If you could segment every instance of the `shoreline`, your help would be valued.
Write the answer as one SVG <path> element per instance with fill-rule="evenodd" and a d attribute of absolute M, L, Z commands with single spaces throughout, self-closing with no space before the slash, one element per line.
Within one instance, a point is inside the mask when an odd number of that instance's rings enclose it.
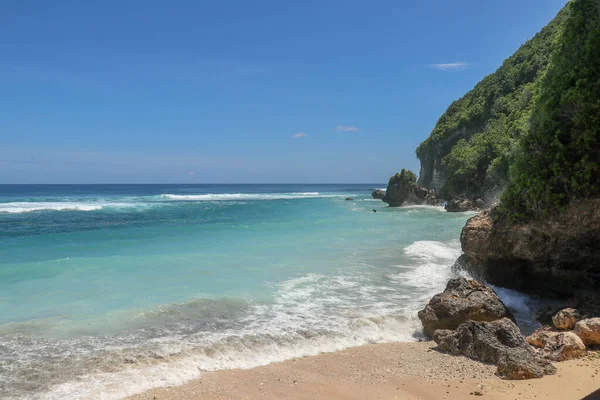
<path fill-rule="evenodd" d="M 125 398 L 129 400 L 256 399 L 416 399 L 462 399 L 481 394 L 487 399 L 582 399 L 594 393 L 600 399 L 600 351 L 590 351 L 587 356 L 581 359 L 555 363 L 558 370 L 557 374 L 539 379 L 516 381 L 503 380 L 494 375 L 496 368 L 461 356 L 455 356 L 437 352 L 435 342 L 405 342 L 365 345 L 334 352 L 283 361 L 249 369 L 237 369 L 206 372 L 200 377 L 180 386 L 157 388 Z"/>

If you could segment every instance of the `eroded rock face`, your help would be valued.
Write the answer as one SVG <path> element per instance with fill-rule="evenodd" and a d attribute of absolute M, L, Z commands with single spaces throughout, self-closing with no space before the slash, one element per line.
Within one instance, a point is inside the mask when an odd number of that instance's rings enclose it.
<path fill-rule="evenodd" d="M 472 200 L 462 197 L 460 198 L 455 198 L 447 202 L 445 206 L 445 210 L 449 212 L 455 212 L 478 211 L 484 209 L 485 205 L 484 201 L 480 199 Z"/>
<path fill-rule="evenodd" d="M 464 267 L 476 277 L 497 285 L 552 298 L 570 296 L 582 290 L 600 291 L 600 208 L 600 199 L 581 202 L 570 207 L 563 213 L 535 221 L 525 225 L 512 226 L 496 222 L 489 211 L 483 212 L 468 221 L 461 233 L 461 242 L 464 253 L 458 264 Z"/>
<path fill-rule="evenodd" d="M 423 325 L 423 333 L 430 338 L 437 329 L 455 329 L 461 324 L 469 320 L 478 321 L 493 321 L 507 317 L 513 319 L 512 313 L 506 307 L 493 290 L 476 281 L 459 278 L 449 280 L 444 292 L 434 296 L 425 308 L 417 314 Z"/>
<path fill-rule="evenodd" d="M 399 179 L 392 177 L 385 192 L 385 196 L 381 199 L 392 207 L 398 207 L 404 205 L 438 205 L 439 203 L 437 196 L 434 190 L 429 190 L 421 186 Z"/>
<path fill-rule="evenodd" d="M 375 190 L 371 193 L 373 194 L 371 194 L 374 199 L 378 199 L 382 200 L 385 196 L 386 195 L 386 191 L 378 189 Z"/>
<path fill-rule="evenodd" d="M 454 331 L 443 329 L 435 331 L 433 338 L 441 350 L 456 355 L 464 355 L 473 359 L 498 365 L 498 375 L 506 379 L 522 379 L 539 378 L 546 374 L 553 374 L 557 371 L 549 362 L 538 355 L 527 343 L 521 334 L 519 329 L 508 317 L 490 322 L 469 321 L 462 324 Z"/>
<path fill-rule="evenodd" d="M 551 361 L 562 361 L 579 358 L 583 357 L 586 353 L 586 348 L 584 343 L 575 333 L 571 332 L 556 331 L 548 327 L 543 327 L 538 329 L 525 339 L 531 345 L 540 349 L 538 354 Z"/>
<path fill-rule="evenodd" d="M 570 330 L 574 329 L 576 323 L 581 320 L 581 316 L 578 310 L 571 308 L 567 308 L 560 311 L 553 316 L 552 320 L 554 327 L 560 330 Z"/>
<path fill-rule="evenodd" d="M 580 337 L 584 344 L 589 345 L 596 345 L 600 344 L 600 318 L 591 318 L 582 320 L 576 323 L 574 331 L 576 335 Z"/>

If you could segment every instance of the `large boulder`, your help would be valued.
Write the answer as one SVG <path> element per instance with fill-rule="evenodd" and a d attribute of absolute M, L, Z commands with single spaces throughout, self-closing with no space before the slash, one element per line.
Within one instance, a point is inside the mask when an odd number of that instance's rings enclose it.
<path fill-rule="evenodd" d="M 436 196 L 435 191 L 426 189 L 425 187 L 419 186 L 416 182 L 416 176 L 411 171 L 403 170 L 390 178 L 385 194 L 382 200 L 387 203 L 391 207 L 398 207 L 406 204 L 415 205 L 436 205 L 439 203 Z"/>
<path fill-rule="evenodd" d="M 555 331 L 548 327 L 543 327 L 538 329 L 525 339 L 531 345 L 540 349 L 538 354 L 551 361 L 562 361 L 584 357 L 586 353 L 586 348 L 584 343 L 575 333 L 571 332 Z"/>
<path fill-rule="evenodd" d="M 557 313 L 552 317 L 552 321 L 555 328 L 562 330 L 572 330 L 577 322 L 582 319 L 580 314 L 577 309 L 571 308 L 567 308 L 562 310 Z"/>
<path fill-rule="evenodd" d="M 449 281 L 444 291 L 434 296 L 423 310 L 419 311 L 418 316 L 423 325 L 423 333 L 430 338 L 437 329 L 455 329 L 461 324 L 469 320 L 478 321 L 493 321 L 507 317 L 514 320 L 512 314 L 492 289 L 476 281 L 462 278 L 456 278 Z"/>
<path fill-rule="evenodd" d="M 441 351 L 457 355 L 464 355 L 470 358 L 498 366 L 497 374 L 506 379 L 522 379 L 539 378 L 547 374 L 554 374 L 557 370 L 548 361 L 536 354 L 532 347 L 528 345 L 517 326 L 508 317 L 490 322 L 469 321 L 462 324 L 454 331 L 442 329 L 435 331 L 433 338 Z"/>
<path fill-rule="evenodd" d="M 561 297 L 569 297 L 583 290 L 600 292 L 600 211 L 600 199 L 581 201 L 572 205 L 562 213 L 538 219 L 522 225 L 511 225 L 495 218 L 493 211 L 485 211 L 471 218 L 461 232 L 461 242 L 464 253 L 459 264 L 468 270 L 475 277 L 500 286 L 552 298 Z"/>
<path fill-rule="evenodd" d="M 384 190 L 376 189 L 371 194 L 374 199 L 378 199 L 382 200 L 385 196 L 386 195 L 386 191 Z"/>
<path fill-rule="evenodd" d="M 586 345 L 600 345 L 600 318 L 591 318 L 579 321 L 576 323 L 574 332 L 579 336 Z"/>

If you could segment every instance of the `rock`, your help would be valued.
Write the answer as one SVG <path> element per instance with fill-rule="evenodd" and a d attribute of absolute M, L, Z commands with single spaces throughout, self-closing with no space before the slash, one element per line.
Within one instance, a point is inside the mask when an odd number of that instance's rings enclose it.
<path fill-rule="evenodd" d="M 577 310 L 572 308 L 567 308 L 562 310 L 557 313 L 552 317 L 552 321 L 555 328 L 562 330 L 572 330 L 575 326 L 576 322 L 581 321 L 581 316 Z"/>
<path fill-rule="evenodd" d="M 494 364 L 498 366 L 497 374 L 506 379 L 522 379 L 539 378 L 546 374 L 553 374 L 557 371 L 549 362 L 536 354 L 532 347 L 527 344 L 514 322 L 507 318 L 489 322 L 468 321 L 462 324 L 454 331 L 442 329 L 435 332 L 433 338 L 440 350 L 457 355 L 464 355 L 473 359 Z"/>
<path fill-rule="evenodd" d="M 570 297 L 583 290 L 600 293 L 600 212 L 600 199 L 591 199 L 572 204 L 562 213 L 535 220 L 523 225 L 510 225 L 494 218 L 494 211 L 485 211 L 469 219 L 461 234 L 461 243 L 464 254 L 461 258 L 461 263 L 474 277 L 496 285 L 550 298 Z"/>
<path fill-rule="evenodd" d="M 436 329 L 455 329 L 461 324 L 469 320 L 478 321 L 493 321 L 507 317 L 513 319 L 512 313 L 506 307 L 493 290 L 476 281 L 462 278 L 449 280 L 443 293 L 435 295 L 424 309 L 417 314 L 423 325 L 423 331 L 426 336 L 431 337 Z"/>
<path fill-rule="evenodd" d="M 350 197 L 346 198 L 345 197 L 345 201 L 354 201 L 354 199 Z"/>
<path fill-rule="evenodd" d="M 378 189 L 375 190 L 371 193 L 373 194 L 371 194 L 374 199 L 378 199 L 382 200 L 385 196 L 386 195 L 386 191 Z"/>
<path fill-rule="evenodd" d="M 577 322 L 574 330 L 575 334 L 580 337 L 584 344 L 589 345 L 600 345 L 600 318 L 591 318 L 589 319 L 585 319 Z"/>
<path fill-rule="evenodd" d="M 526 339 L 529 344 L 540 349 L 539 354 L 550 361 L 562 361 L 579 358 L 583 357 L 586 353 L 586 348 L 584 343 L 575 333 L 571 332 L 554 331 L 549 327 L 541 327 L 530 335 Z"/>
<path fill-rule="evenodd" d="M 429 205 L 435 205 L 439 204 L 435 191 L 426 189 L 416 183 L 416 176 L 410 171 L 403 170 L 401 172 L 391 177 L 388 184 L 383 201 L 389 204 L 390 207 L 398 207 L 406 204 Z"/>
<path fill-rule="evenodd" d="M 467 199 L 458 199 L 453 199 L 447 202 L 445 206 L 445 210 L 449 212 L 463 212 L 470 211 L 476 209 L 472 201 Z"/>
<path fill-rule="evenodd" d="M 526 337 L 526 341 L 532 346 L 539 348 L 543 348 L 549 336 L 554 335 L 556 332 L 552 330 L 552 328 L 548 326 L 543 326 L 535 330 L 530 336 Z"/>
<path fill-rule="evenodd" d="M 476 199 L 474 203 L 475 207 L 481 210 L 483 210 L 485 207 L 485 201 L 481 199 Z"/>

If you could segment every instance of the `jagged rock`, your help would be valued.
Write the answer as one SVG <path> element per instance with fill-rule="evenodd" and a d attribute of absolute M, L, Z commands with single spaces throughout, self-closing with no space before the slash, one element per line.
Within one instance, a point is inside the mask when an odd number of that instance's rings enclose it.
<path fill-rule="evenodd" d="M 473 359 L 494 364 L 498 366 L 497 374 L 506 379 L 522 379 L 539 378 L 546 374 L 553 374 L 557 371 L 550 363 L 538 355 L 527 343 L 521 334 L 518 327 L 508 317 L 490 322 L 469 321 L 462 324 L 454 331 L 443 329 L 435 331 L 433 338 L 440 350 L 457 355 L 464 355 Z"/>
<path fill-rule="evenodd" d="M 476 199 L 474 203 L 475 207 L 478 209 L 483 210 L 485 207 L 485 201 L 481 199 Z"/>
<path fill-rule="evenodd" d="M 552 317 L 552 321 L 555 328 L 562 330 L 572 330 L 575 326 L 576 322 L 581 321 L 581 316 L 579 312 L 575 309 L 571 308 L 567 308 L 562 310 L 557 313 Z"/>
<path fill-rule="evenodd" d="M 461 324 L 469 320 L 478 321 L 492 321 L 508 317 L 513 319 L 512 314 L 506 307 L 493 290 L 476 281 L 462 278 L 449 280 L 444 291 L 434 296 L 423 310 L 419 311 L 418 316 L 423 325 L 423 333 L 430 338 L 437 329 L 455 329 Z"/>
<path fill-rule="evenodd" d="M 575 334 L 580 337 L 584 344 L 589 345 L 600 345 L 600 318 L 591 318 L 589 319 L 585 319 L 577 322 L 575 326 Z"/>
<path fill-rule="evenodd" d="M 448 201 L 445 206 L 445 210 L 449 212 L 462 212 L 471 211 L 475 209 L 475 207 L 472 201 L 467 199 L 453 199 Z"/>
<path fill-rule="evenodd" d="M 413 172 L 402 170 L 402 172 L 391 177 L 388 184 L 383 201 L 389 204 L 390 207 L 398 207 L 405 204 L 430 205 L 436 205 L 439 203 L 436 196 L 435 191 L 427 189 L 416 184 L 416 178 Z"/>
<path fill-rule="evenodd" d="M 557 332 L 553 330 L 550 326 L 542 326 L 534 331 L 532 334 L 526 337 L 526 341 L 532 346 L 539 348 L 544 348 L 545 344 L 549 337 L 557 333 Z"/>
<path fill-rule="evenodd" d="M 600 291 L 600 211 L 600 199 L 593 199 L 573 204 L 564 212 L 535 220 L 525 225 L 509 225 L 504 222 L 495 220 L 491 211 L 485 211 L 469 219 L 461 234 L 461 242 L 464 253 L 460 260 L 460 265 L 464 267 L 475 277 L 497 285 L 551 298 L 572 296 L 581 290 Z"/>
<path fill-rule="evenodd" d="M 375 190 L 371 193 L 373 194 L 371 194 L 374 199 L 378 199 L 382 200 L 385 196 L 386 195 L 386 191 L 378 189 Z"/>
<path fill-rule="evenodd" d="M 540 349 L 539 354 L 545 358 L 552 361 L 563 361 L 583 357 L 586 353 L 586 348 L 584 343 L 575 333 L 571 332 L 557 331 L 553 330 L 549 327 L 543 327 L 538 329 L 525 339 L 531 345 Z"/>

